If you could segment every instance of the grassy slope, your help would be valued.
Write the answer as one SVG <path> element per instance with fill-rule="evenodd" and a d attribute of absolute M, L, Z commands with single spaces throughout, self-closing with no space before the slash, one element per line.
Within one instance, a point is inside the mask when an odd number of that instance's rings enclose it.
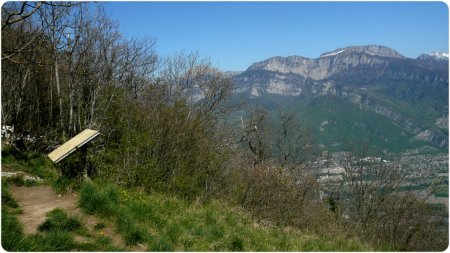
<path fill-rule="evenodd" d="M 57 210 L 48 214 L 48 219 L 41 225 L 42 229 L 36 235 L 25 236 L 16 216 L 22 211 L 8 192 L 8 186 L 16 181 L 2 180 L 2 246 L 8 251 L 67 251 L 71 250 L 94 251 L 121 251 L 132 250 L 133 245 L 140 244 L 150 251 L 178 250 L 183 251 L 255 251 L 355 251 L 372 250 L 372 248 L 358 241 L 340 237 L 326 238 L 292 228 L 260 225 L 243 210 L 214 200 L 209 203 L 189 202 L 162 194 L 147 195 L 139 191 L 130 191 L 111 184 L 95 183 L 85 183 L 80 186 L 80 205 L 85 212 L 93 214 L 101 218 L 111 220 L 127 245 L 121 249 L 113 247 L 109 238 L 101 235 L 87 233 L 82 221 L 79 222 Z M 5 151 L 2 155 L 2 167 L 8 166 L 10 170 L 18 169 L 41 175 L 52 175 L 56 173 L 55 168 L 41 156 L 27 157 L 18 160 Z M 74 239 L 78 234 L 89 238 L 89 242 L 80 243 Z M 55 177 L 49 176 L 46 183 L 55 182 Z"/>
<path fill-rule="evenodd" d="M 84 184 L 81 190 L 80 205 L 86 212 L 115 219 L 118 231 L 122 234 L 126 243 L 131 245 L 139 243 L 147 245 L 149 251 L 249 251 L 340 251 L 371 250 L 370 247 L 364 245 L 359 242 L 343 238 L 323 238 L 316 235 L 304 233 L 296 229 L 273 226 L 262 226 L 243 211 L 226 205 L 217 201 L 204 204 L 198 202 L 190 203 L 180 199 L 161 194 L 146 195 L 139 192 L 130 192 L 112 185 L 106 185 Z"/>

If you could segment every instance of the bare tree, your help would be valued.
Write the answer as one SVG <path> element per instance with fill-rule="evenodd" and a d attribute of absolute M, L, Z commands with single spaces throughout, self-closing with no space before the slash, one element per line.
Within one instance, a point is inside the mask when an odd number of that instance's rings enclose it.
<path fill-rule="evenodd" d="M 360 236 L 379 245 L 387 244 L 396 249 L 404 250 L 440 248 L 443 242 L 436 227 L 436 221 L 440 219 L 438 214 L 430 214 L 426 200 L 428 196 L 419 196 L 414 191 L 401 188 L 411 185 L 407 177 L 413 170 L 397 161 L 381 157 L 369 157 L 366 152 L 360 150 L 359 156 L 349 151 L 345 154 L 341 163 L 344 169 L 341 182 L 330 192 L 330 199 L 329 203 L 333 203 L 333 209 L 353 231 L 358 231 Z M 421 238 L 428 233 L 426 241 Z"/>
<path fill-rule="evenodd" d="M 238 142 L 243 143 L 247 146 L 251 153 L 252 157 L 252 166 L 254 166 L 265 161 L 268 161 L 271 156 L 271 151 L 270 142 L 267 138 L 270 134 L 271 130 L 267 122 L 267 111 L 257 108 L 249 112 L 249 120 L 244 123 L 244 119 L 241 115 L 242 138 Z"/>
<path fill-rule="evenodd" d="M 22 2 L 11 2 L 2 7 L 2 30 L 16 23 L 21 22 L 29 18 L 42 6 L 43 2 L 33 2 L 26 1 Z"/>
<path fill-rule="evenodd" d="M 311 133 L 306 127 L 302 126 L 295 114 L 291 113 L 281 113 L 279 118 L 277 120 L 277 125 L 274 143 L 275 152 L 281 167 L 285 167 L 292 171 L 302 166 L 309 160 L 310 161 L 315 150 L 314 142 Z"/>

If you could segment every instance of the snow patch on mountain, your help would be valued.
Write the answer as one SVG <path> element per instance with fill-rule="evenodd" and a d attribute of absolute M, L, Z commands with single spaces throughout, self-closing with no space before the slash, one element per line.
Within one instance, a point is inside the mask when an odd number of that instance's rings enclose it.
<path fill-rule="evenodd" d="M 340 50 L 328 53 L 325 53 L 320 56 L 320 58 L 325 57 L 333 56 L 343 52 L 346 50 L 344 49 L 342 50 Z"/>
<path fill-rule="evenodd" d="M 449 53 L 438 51 L 433 52 L 428 54 L 429 55 L 436 58 L 441 59 L 449 59 Z"/>

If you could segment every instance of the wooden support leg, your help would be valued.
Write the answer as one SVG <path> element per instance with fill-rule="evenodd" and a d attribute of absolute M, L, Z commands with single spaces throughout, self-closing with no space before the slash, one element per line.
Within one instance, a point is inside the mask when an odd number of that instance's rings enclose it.
<path fill-rule="evenodd" d="M 89 179 L 88 174 L 88 170 L 87 165 L 88 167 L 88 163 L 87 158 L 88 160 L 87 153 L 87 145 L 86 145 L 82 147 L 81 148 L 80 152 L 81 150 L 82 167 L 83 178 L 84 180 L 88 180 Z"/>

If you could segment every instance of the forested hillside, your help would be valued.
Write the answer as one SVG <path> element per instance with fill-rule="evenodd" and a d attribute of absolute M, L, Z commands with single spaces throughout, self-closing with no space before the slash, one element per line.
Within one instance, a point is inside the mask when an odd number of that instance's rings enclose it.
<path fill-rule="evenodd" d="M 353 145 L 336 159 L 326 161 L 339 162 L 342 170 L 335 181 L 320 180 L 326 167 L 325 156 L 312 133 L 296 114 L 288 111 L 272 114 L 260 107 L 245 105 L 231 97 L 234 83 L 230 76 L 215 68 L 197 52 L 182 52 L 166 58 L 158 56 L 156 38 L 129 39 L 121 33 L 116 22 L 107 17 L 100 4 L 76 2 L 7 2 L 2 7 L 2 147 L 2 171 L 20 172 L 42 178 L 37 184 L 49 184 L 61 194 L 74 192 L 80 196 L 79 207 L 83 213 L 109 219 L 129 247 L 144 244 L 144 250 L 262 250 L 443 250 L 448 246 L 447 210 L 428 202 L 426 198 L 445 186 L 443 182 L 430 179 L 413 181 L 408 177 L 415 168 L 400 165 L 399 160 L 379 154 L 383 159 L 368 159 L 368 147 Z M 20 215 L 20 207 L 7 192 L 6 187 L 27 184 L 19 177 L 2 183 L 2 246 L 8 250 L 55 250 L 47 247 L 60 230 L 81 235 L 87 232 L 80 226 L 66 228 L 64 224 L 70 217 L 58 210 L 48 214 L 48 233 L 25 237 L 20 233 L 20 225 L 14 215 Z M 78 151 L 56 166 L 50 165 L 45 155 L 86 128 L 98 130 L 101 134 L 89 145 L 87 162 Z M 118 250 L 107 241 L 96 246 L 73 243 L 70 235 L 63 233 L 63 239 L 74 244 L 56 250 Z M 25 239 L 20 249 L 3 243 L 15 236 Z M 425 198 L 409 190 L 418 184 L 429 189 Z M 84 182 L 81 173 L 85 167 L 92 182 Z M 130 198 L 120 195 L 122 191 L 131 194 Z M 204 238 L 211 231 L 213 238 Z M 338 238 L 326 243 L 327 238 Z M 282 238 L 275 234 L 283 231 Z"/>

